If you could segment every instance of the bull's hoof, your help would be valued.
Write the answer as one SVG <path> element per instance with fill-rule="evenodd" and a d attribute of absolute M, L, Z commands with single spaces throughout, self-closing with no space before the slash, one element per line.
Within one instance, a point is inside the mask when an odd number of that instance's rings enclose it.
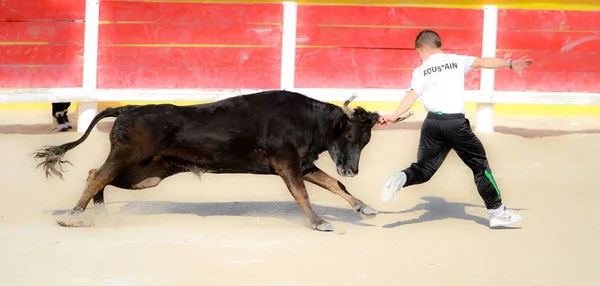
<path fill-rule="evenodd" d="M 90 227 L 94 225 L 94 221 L 93 216 L 90 212 L 86 213 L 72 211 L 63 215 L 56 220 L 58 225 L 64 227 Z"/>
<path fill-rule="evenodd" d="M 372 218 L 376 216 L 379 212 L 370 206 L 365 204 L 358 210 L 362 218 Z"/>
<path fill-rule="evenodd" d="M 334 231 L 334 227 L 328 222 L 324 221 L 318 224 L 313 225 L 313 229 L 316 230 L 321 231 L 330 232 Z"/>

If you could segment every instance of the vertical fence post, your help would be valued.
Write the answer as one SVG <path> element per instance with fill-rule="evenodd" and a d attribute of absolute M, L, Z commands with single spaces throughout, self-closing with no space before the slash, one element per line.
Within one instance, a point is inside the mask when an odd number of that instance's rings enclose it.
<path fill-rule="evenodd" d="M 492 69 L 481 69 L 480 90 L 482 91 L 484 98 L 488 98 L 489 102 L 477 104 L 477 110 L 476 131 L 483 132 L 494 132 L 494 109 L 492 101 L 492 97 L 495 87 L 494 81 L 495 79 L 495 71 Z M 483 5 L 484 17 L 483 22 L 482 57 L 496 57 L 496 52 L 497 27 L 498 19 L 498 10 L 497 6 L 489 5 Z"/>
<path fill-rule="evenodd" d="M 86 95 L 95 97 L 95 93 L 97 81 L 97 69 L 98 47 L 99 16 L 100 0 L 86 0 L 86 4 L 84 46 L 83 71 L 83 89 Z M 83 132 L 87 129 L 97 112 L 97 102 L 84 102 L 79 104 L 79 109 L 77 131 L 79 132 Z"/>
<path fill-rule="evenodd" d="M 295 71 L 296 39 L 297 17 L 297 6 L 296 2 L 283 2 L 283 17 L 282 46 L 281 69 L 281 76 L 280 81 L 281 89 L 293 89 L 295 84 Z"/>

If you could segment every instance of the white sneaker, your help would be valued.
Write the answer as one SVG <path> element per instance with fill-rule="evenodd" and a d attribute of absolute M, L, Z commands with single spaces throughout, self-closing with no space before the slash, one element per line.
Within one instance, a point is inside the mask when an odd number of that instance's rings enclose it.
<path fill-rule="evenodd" d="M 392 199 L 400 189 L 407 181 L 407 177 L 405 173 L 399 170 L 394 170 L 389 177 L 385 185 L 382 190 L 381 195 L 381 200 L 383 203 L 387 203 L 392 200 Z"/>
<path fill-rule="evenodd" d="M 507 211 L 505 206 L 501 206 L 502 210 L 503 211 L 499 214 L 495 214 L 493 213 L 499 210 L 489 211 L 489 223 L 490 227 L 494 227 L 503 226 L 511 224 L 518 222 L 522 220 L 522 215 L 512 213 L 508 211 Z"/>

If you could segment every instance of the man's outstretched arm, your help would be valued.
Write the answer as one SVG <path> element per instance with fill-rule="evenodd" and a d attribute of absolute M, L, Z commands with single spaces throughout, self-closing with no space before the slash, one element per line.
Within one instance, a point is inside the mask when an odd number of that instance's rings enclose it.
<path fill-rule="evenodd" d="M 519 74 L 521 74 L 522 70 L 533 63 L 533 59 L 528 59 L 525 55 L 525 57 L 515 60 L 506 59 L 489 57 L 480 58 L 476 58 L 471 65 L 471 69 L 478 69 L 483 68 L 487 69 L 510 68 Z"/>

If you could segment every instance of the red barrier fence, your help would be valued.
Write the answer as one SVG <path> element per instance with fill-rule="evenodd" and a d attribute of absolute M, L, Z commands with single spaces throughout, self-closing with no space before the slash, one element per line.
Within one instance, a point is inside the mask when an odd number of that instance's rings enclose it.
<path fill-rule="evenodd" d="M 281 45 L 283 9 L 281 4 L 246 4 L 158 3 L 103 1 L 100 10 L 100 21 L 109 23 L 100 24 L 99 41 L 98 84 L 99 88 L 278 88 L 280 79 Z"/>
<path fill-rule="evenodd" d="M 101 2 L 100 12 L 98 68 L 98 88 L 279 88 L 280 80 L 283 9 L 280 3 L 253 4 L 160 3 L 105 0 Z M 479 9 L 298 5 L 295 87 L 304 88 L 405 88 L 409 86 L 411 70 L 418 65 L 418 58 L 413 50 L 414 38 L 421 29 L 430 28 L 440 32 L 446 51 L 481 55 L 483 12 Z M 498 17 L 497 56 L 515 58 L 527 54 L 538 62 L 521 78 L 505 70 L 497 70 L 495 78 L 496 90 L 535 91 L 600 92 L 600 11 L 513 10 L 500 9 Z M 29 1 L 15 0 L 0 0 L 0 87 L 74 87 L 82 85 L 82 73 L 85 1 L 57 0 Z M 472 72 L 466 81 L 466 89 L 479 89 L 480 72 Z"/>
<path fill-rule="evenodd" d="M 408 8 L 388 7 L 331 6 L 306 5 L 298 7 L 296 78 L 296 87 L 318 88 L 409 88 L 413 69 L 419 65 L 419 60 L 414 48 L 414 40 L 419 31 L 426 27 L 436 29 L 442 38 L 444 47 L 447 51 L 463 54 L 467 53 L 481 55 L 483 13 L 481 9 Z M 468 89 L 479 89 L 479 71 L 470 74 L 465 82 Z"/>
<path fill-rule="evenodd" d="M 517 58 L 527 54 L 538 61 L 534 64 L 522 78 L 507 70 L 496 70 L 496 90 L 588 92 L 600 92 L 600 32 L 600 11 L 560 11 L 499 9 L 498 13 L 497 56 Z"/>
<path fill-rule="evenodd" d="M 82 85 L 83 53 L 85 7 L 84 1 L 52 0 L 34 1 L 12 0 L 0 0 L 0 88 L 11 87 L 15 88 L 42 87 L 77 87 Z"/>

